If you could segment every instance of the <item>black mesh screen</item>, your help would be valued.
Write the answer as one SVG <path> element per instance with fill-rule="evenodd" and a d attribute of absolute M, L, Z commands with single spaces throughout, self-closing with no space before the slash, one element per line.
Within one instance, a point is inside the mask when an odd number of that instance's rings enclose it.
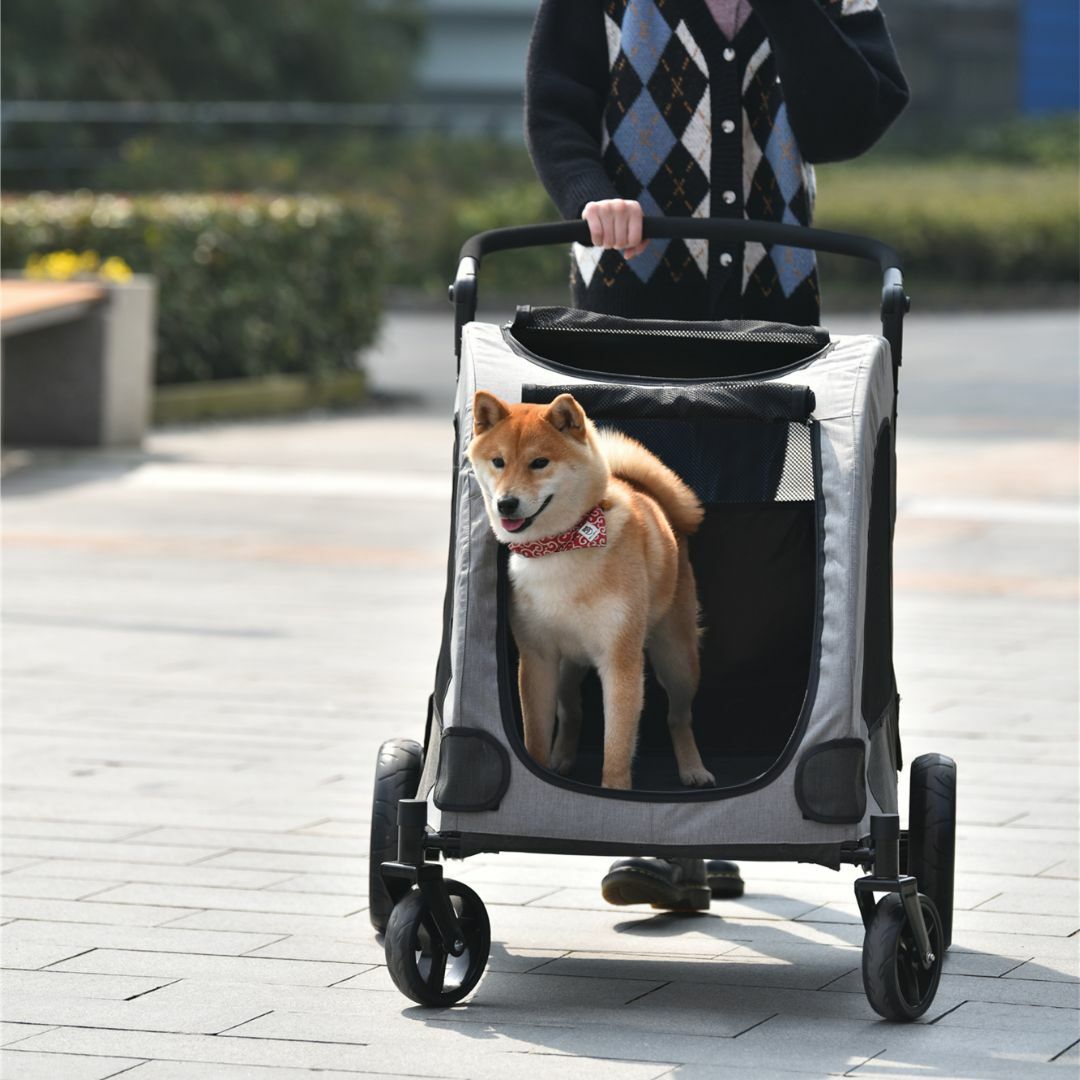
<path fill-rule="evenodd" d="M 507 338 L 541 359 L 587 372 L 605 372 L 620 375 L 683 378 L 738 377 L 764 373 L 802 363 L 829 345 L 829 333 L 822 328 L 747 321 L 693 322 L 647 319 L 630 319 L 573 309 L 551 307 L 547 308 L 519 308 L 515 320 L 506 329 Z"/>
<path fill-rule="evenodd" d="M 522 389 L 522 401 L 544 404 L 565 393 L 573 394 L 593 420 L 619 420 L 632 417 L 671 420 L 679 418 L 704 417 L 711 419 L 805 420 L 812 414 L 815 403 L 813 392 L 806 386 L 778 382 L 758 381 L 673 386 L 606 383 L 584 383 L 560 385 L 525 385 Z"/>

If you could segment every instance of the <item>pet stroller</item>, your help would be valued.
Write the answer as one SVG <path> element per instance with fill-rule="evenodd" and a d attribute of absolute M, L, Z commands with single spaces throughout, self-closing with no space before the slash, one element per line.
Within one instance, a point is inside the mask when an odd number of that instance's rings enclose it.
<path fill-rule="evenodd" d="M 691 322 L 617 318 L 573 309 L 522 307 L 505 327 L 474 322 L 481 259 L 499 250 L 590 241 L 584 222 L 492 230 L 467 241 L 452 288 L 459 366 L 452 516 L 442 645 L 423 743 L 391 739 L 379 751 L 371 831 L 370 918 L 384 940 L 389 971 L 400 991 L 423 1005 L 449 1005 L 469 994 L 483 973 L 491 941 L 488 916 L 476 892 L 443 876 L 442 859 L 499 851 L 794 861 L 863 867 L 853 886 L 865 927 L 862 970 L 868 1002 L 885 1018 L 906 1022 L 923 1015 L 935 996 L 951 934 L 955 821 L 955 763 L 940 754 L 924 755 L 911 767 L 909 827 L 902 831 L 898 817 L 899 703 L 892 663 L 892 541 L 895 516 L 895 421 L 903 319 L 908 306 L 896 252 L 869 238 L 746 220 L 646 219 L 646 237 L 785 245 L 857 257 L 877 264 L 883 276 L 882 336 L 832 336 L 825 329 L 759 322 Z M 471 401 L 478 388 L 510 401 L 545 402 L 571 391 L 597 424 L 614 426 L 640 441 L 694 488 L 707 513 L 690 546 L 702 612 L 702 677 L 693 708 L 696 739 L 716 787 L 688 789 L 680 785 L 667 732 L 665 695 L 649 670 L 631 791 L 601 788 L 603 716 L 599 682 L 591 675 L 583 688 L 584 719 L 576 766 L 565 777 L 540 767 L 524 750 L 514 642 L 508 628 L 508 555 L 491 532 L 480 490 L 464 452 L 472 433 Z"/>

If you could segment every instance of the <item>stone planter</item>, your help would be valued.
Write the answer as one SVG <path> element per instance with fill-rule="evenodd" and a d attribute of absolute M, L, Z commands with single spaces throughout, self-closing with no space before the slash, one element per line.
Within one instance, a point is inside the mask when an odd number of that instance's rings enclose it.
<path fill-rule="evenodd" d="M 123 284 L 93 280 L 99 296 L 80 305 L 47 304 L 34 312 L 3 320 L 3 437 L 6 444 L 33 446 L 138 446 L 149 422 L 154 371 L 156 280 L 138 274 Z"/>

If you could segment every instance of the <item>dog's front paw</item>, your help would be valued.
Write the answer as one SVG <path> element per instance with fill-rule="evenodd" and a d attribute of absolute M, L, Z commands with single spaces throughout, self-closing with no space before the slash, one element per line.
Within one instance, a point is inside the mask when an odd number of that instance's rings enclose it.
<path fill-rule="evenodd" d="M 683 785 L 690 787 L 708 787 L 716 785 L 715 776 L 702 765 L 680 770 L 680 779 Z"/>
<path fill-rule="evenodd" d="M 576 762 L 576 754 L 561 750 L 557 744 L 553 750 L 549 765 L 550 769 L 560 775 L 565 776 L 570 774 Z"/>

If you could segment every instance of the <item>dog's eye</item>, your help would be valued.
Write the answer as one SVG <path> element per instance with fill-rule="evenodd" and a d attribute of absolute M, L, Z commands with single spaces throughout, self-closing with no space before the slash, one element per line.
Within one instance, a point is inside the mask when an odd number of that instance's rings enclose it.
<path fill-rule="evenodd" d="M 502 469 L 505 464 L 504 460 L 500 457 L 496 457 L 492 459 L 492 465 L 497 469 Z"/>
<path fill-rule="evenodd" d="M 544 469 L 549 463 L 549 459 L 540 457 L 533 460 L 530 464 L 530 469 Z"/>

